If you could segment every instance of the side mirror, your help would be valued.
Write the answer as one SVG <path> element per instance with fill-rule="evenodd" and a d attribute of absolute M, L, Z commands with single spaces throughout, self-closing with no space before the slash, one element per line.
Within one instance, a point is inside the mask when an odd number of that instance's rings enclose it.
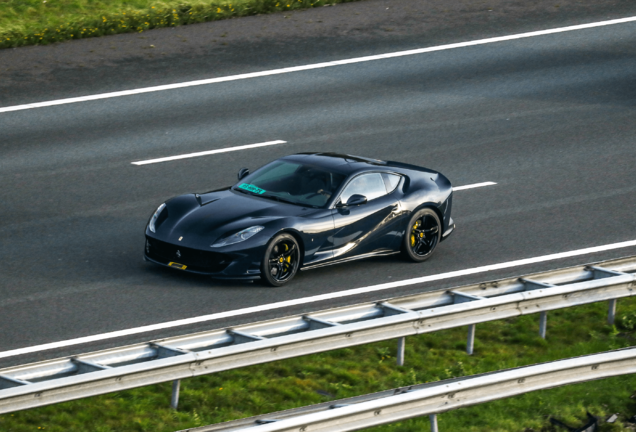
<path fill-rule="evenodd" d="M 350 197 L 349 198 L 346 204 L 348 206 L 355 206 L 359 205 L 364 204 L 367 202 L 367 197 L 363 195 L 357 194 L 355 194 Z"/>
<path fill-rule="evenodd" d="M 240 180 L 247 176 L 250 173 L 248 168 L 241 168 L 238 173 L 237 178 L 238 176 L 238 180 Z"/>

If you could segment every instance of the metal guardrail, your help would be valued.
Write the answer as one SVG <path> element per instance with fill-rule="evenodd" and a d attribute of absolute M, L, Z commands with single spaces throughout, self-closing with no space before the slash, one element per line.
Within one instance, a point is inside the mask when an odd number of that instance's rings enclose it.
<path fill-rule="evenodd" d="M 593 266 L 579 266 L 515 278 L 464 286 L 450 291 L 437 291 L 332 309 L 301 316 L 295 316 L 166 339 L 60 359 L 0 369 L 0 413 L 4 413 L 163 382 L 175 380 L 272 361 L 400 337 L 399 362 L 403 363 L 404 337 L 460 326 L 469 326 L 469 353 L 475 324 L 533 313 L 543 313 L 542 323 L 546 323 L 546 311 L 578 305 L 609 300 L 609 320 L 613 322 L 617 299 L 634 295 L 636 286 L 636 257 L 598 263 Z"/>
<path fill-rule="evenodd" d="M 339 432 L 352 431 L 426 415 L 430 416 L 432 431 L 437 432 L 436 415 L 447 411 L 544 389 L 620 375 L 636 373 L 636 347 L 512 369 L 412 386 L 294 409 L 233 421 L 185 430 L 179 432 L 292 432 L 305 431 L 320 432 L 335 431 Z"/>

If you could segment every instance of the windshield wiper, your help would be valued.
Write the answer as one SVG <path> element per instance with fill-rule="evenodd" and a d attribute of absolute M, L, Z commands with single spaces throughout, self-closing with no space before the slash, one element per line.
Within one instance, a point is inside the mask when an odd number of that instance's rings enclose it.
<path fill-rule="evenodd" d="M 278 196 L 272 195 L 260 195 L 266 198 L 270 198 L 278 201 L 304 207 L 316 208 L 320 208 L 319 206 L 313 205 L 306 203 L 295 201 L 288 200 L 284 198 Z"/>
<path fill-rule="evenodd" d="M 302 205 L 302 204 L 297 202 L 285 199 L 275 195 L 259 195 L 265 198 L 273 199 L 278 201 L 281 202 L 297 205 Z"/>

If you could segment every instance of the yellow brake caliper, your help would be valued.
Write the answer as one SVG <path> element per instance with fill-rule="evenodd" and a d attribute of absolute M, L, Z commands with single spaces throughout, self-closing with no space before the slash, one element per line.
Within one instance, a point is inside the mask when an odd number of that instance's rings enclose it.
<path fill-rule="evenodd" d="M 419 226 L 419 222 L 418 220 L 412 228 L 411 239 L 411 246 L 414 247 L 416 242 L 416 241 L 414 230 Z"/>

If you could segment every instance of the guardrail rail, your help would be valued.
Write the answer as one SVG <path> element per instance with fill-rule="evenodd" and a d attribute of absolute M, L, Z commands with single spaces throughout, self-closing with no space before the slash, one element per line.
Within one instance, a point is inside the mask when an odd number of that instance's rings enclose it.
<path fill-rule="evenodd" d="M 0 369 L 0 413 L 4 413 L 168 381 L 175 381 L 172 406 L 176 408 L 180 379 L 257 364 L 384 340 L 399 339 L 398 363 L 403 365 L 405 337 L 461 326 L 469 326 L 467 350 L 471 354 L 476 324 L 532 313 L 541 313 L 541 332 L 544 337 L 547 311 L 601 301 L 609 301 L 608 320 L 613 323 L 617 299 L 634 295 L 636 288 L 636 256 L 580 266 L 461 287 L 445 291 L 435 291 L 326 310 L 301 316 L 294 316 L 165 339 L 59 359 Z"/>
<path fill-rule="evenodd" d="M 429 415 L 432 431 L 437 432 L 437 414 L 456 409 L 539 390 L 615 376 L 636 373 L 636 347 L 619 350 L 471 376 L 406 387 L 273 413 L 180 431 L 185 432 L 296 432 L 300 431 L 323 432 L 339 432 L 352 431 L 422 416 Z"/>

